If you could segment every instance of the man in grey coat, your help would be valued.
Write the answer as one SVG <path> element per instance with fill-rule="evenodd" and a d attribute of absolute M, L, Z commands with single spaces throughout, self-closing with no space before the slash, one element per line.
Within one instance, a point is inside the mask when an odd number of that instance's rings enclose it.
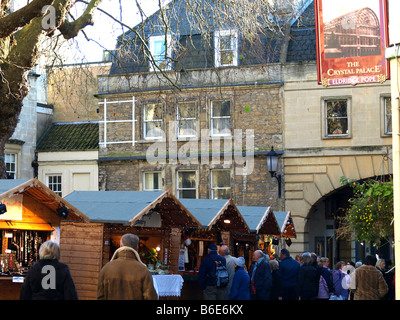
<path fill-rule="evenodd" d="M 223 244 L 220 248 L 219 253 L 221 256 L 225 257 L 226 261 L 226 268 L 229 275 L 229 282 L 226 288 L 225 289 L 224 296 L 224 300 L 229 300 L 230 293 L 233 280 L 235 272 L 235 269 L 233 257 L 230 255 L 230 251 L 228 246 Z"/>

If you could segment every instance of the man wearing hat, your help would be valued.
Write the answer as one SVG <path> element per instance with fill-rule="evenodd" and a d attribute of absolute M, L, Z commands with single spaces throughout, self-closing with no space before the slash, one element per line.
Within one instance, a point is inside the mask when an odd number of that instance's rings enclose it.
<path fill-rule="evenodd" d="M 226 267 L 226 259 L 222 256 L 218 255 L 217 250 L 217 246 L 214 244 L 210 244 L 208 247 L 208 256 L 204 257 L 200 265 L 198 279 L 198 283 L 200 287 L 203 291 L 205 300 L 223 300 L 224 296 L 225 288 L 220 288 L 216 287 L 216 262 L 221 262 Z"/>

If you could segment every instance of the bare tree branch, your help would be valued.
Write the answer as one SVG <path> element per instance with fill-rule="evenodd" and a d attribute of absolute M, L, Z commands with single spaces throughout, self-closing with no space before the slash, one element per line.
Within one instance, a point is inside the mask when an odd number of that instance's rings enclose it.
<path fill-rule="evenodd" d="M 63 35 L 65 39 L 70 39 L 76 37 L 79 32 L 87 26 L 94 24 L 93 19 L 93 14 L 96 9 L 98 9 L 98 5 L 100 4 L 102 0 L 91 0 L 88 5 L 83 14 L 77 19 L 73 23 L 66 20 L 60 25 L 58 29 Z"/>
<path fill-rule="evenodd" d="M 42 8 L 47 5 L 51 5 L 54 0 L 35 0 L 18 10 L 8 15 L 1 18 L 0 21 L 0 38 L 4 38 L 10 36 L 14 32 L 20 28 L 26 25 L 34 18 L 39 17 L 43 15 Z"/>

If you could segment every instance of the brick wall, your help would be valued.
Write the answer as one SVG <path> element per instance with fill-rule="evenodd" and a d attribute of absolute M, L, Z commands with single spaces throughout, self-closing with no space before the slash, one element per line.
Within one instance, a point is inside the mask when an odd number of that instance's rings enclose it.
<path fill-rule="evenodd" d="M 109 144 L 105 147 L 100 147 L 99 176 L 100 190 L 143 190 L 143 176 L 145 171 L 161 171 L 163 190 L 170 188 L 175 194 L 177 170 L 196 170 L 197 198 L 211 198 L 211 169 L 227 169 L 231 171 L 231 195 L 238 205 L 271 206 L 278 208 L 277 189 L 276 179 L 272 179 L 267 170 L 266 155 L 258 155 L 254 157 L 254 168 L 252 174 L 245 176 L 236 174 L 236 169 L 244 167 L 237 161 L 244 160 L 234 156 L 228 157 L 221 156 L 219 162 L 215 164 L 210 155 L 206 164 L 201 157 L 193 157 L 195 163 L 185 164 L 169 159 L 165 163 L 151 164 L 146 159 L 146 152 L 150 146 L 154 146 L 154 141 L 148 142 L 143 139 L 143 107 L 148 103 L 159 102 L 163 104 L 163 127 L 167 137 L 166 150 L 171 157 L 174 152 L 171 148 L 169 138 L 170 121 L 176 120 L 176 107 L 178 102 L 188 100 L 197 102 L 198 112 L 197 116 L 199 133 L 204 129 L 210 129 L 210 101 L 223 98 L 231 100 L 231 128 L 242 130 L 242 143 L 237 147 L 240 153 L 250 146 L 246 143 L 246 129 L 254 129 L 254 144 L 255 152 L 268 152 L 273 145 L 275 150 L 282 150 L 282 105 L 281 86 L 276 84 L 268 85 L 236 86 L 224 88 L 185 90 L 179 93 L 165 92 L 161 94 L 148 92 L 136 93 L 134 98 L 135 112 L 135 144 L 129 143 Z M 124 141 L 132 134 L 132 124 L 122 123 L 107 123 L 107 142 Z M 228 140 L 234 148 L 234 138 L 229 140 L 215 139 L 206 142 L 205 153 L 200 138 L 194 141 L 196 148 L 192 149 L 194 156 L 200 152 L 208 155 L 210 151 L 215 151 L 213 143 L 220 146 L 220 151 L 224 151 L 224 145 Z M 111 106 L 107 110 L 107 120 L 126 120 L 132 117 L 132 111 L 121 103 L 121 107 Z M 132 96 L 118 95 L 111 97 L 107 97 L 107 101 L 132 99 Z M 104 125 L 100 122 L 100 145 L 104 140 Z M 176 141 L 176 149 L 180 150 L 182 146 L 187 145 L 188 141 Z M 104 106 L 100 104 L 100 118 L 104 113 Z M 224 161 L 231 159 L 232 163 L 224 167 Z"/>

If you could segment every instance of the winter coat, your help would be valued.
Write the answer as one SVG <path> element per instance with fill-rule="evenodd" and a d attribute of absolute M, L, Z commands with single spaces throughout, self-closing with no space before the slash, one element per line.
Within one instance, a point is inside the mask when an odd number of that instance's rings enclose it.
<path fill-rule="evenodd" d="M 318 294 L 317 298 L 322 299 L 329 299 L 330 296 L 333 291 L 333 283 L 331 275 L 331 273 L 328 268 L 324 267 L 322 267 L 317 269 L 320 275 L 319 281 L 319 285 Z"/>
<path fill-rule="evenodd" d="M 356 269 L 354 273 L 352 273 L 350 283 L 350 287 L 352 292 L 354 292 L 354 300 L 380 300 L 385 296 L 388 291 L 388 287 L 383 277 L 381 272 L 376 269 L 375 266 L 367 265 L 362 265 Z"/>
<path fill-rule="evenodd" d="M 282 287 L 295 287 L 297 284 L 298 273 L 300 268 L 300 265 L 297 261 L 290 257 L 287 257 L 281 261 L 279 265 L 279 269 L 278 273 L 281 279 L 282 283 Z"/>
<path fill-rule="evenodd" d="M 39 260 L 29 270 L 23 285 L 20 295 L 20 300 L 77 300 L 78 298 L 75 286 L 68 267 L 67 265 L 62 263 L 57 260 Z M 55 279 L 50 278 L 54 272 Z M 51 287 L 53 282 L 55 285 L 55 289 Z M 49 287 L 43 287 L 44 284 Z"/>
<path fill-rule="evenodd" d="M 301 300 L 315 300 L 318 294 L 319 281 L 320 275 L 318 271 L 311 265 L 302 265 L 299 270 L 298 274 L 297 289 L 298 295 Z"/>
<path fill-rule="evenodd" d="M 393 271 L 389 272 L 385 272 L 385 271 L 378 267 L 377 266 L 377 270 L 381 272 L 386 283 L 388 287 L 388 293 L 384 296 L 383 300 L 394 300 L 395 296 L 393 281 L 394 275 Z"/>
<path fill-rule="evenodd" d="M 225 257 L 218 255 L 217 251 L 213 250 L 201 261 L 198 276 L 198 284 L 203 291 L 208 286 L 216 286 L 216 262 L 221 261 L 222 265 L 226 266 L 226 261 Z"/>
<path fill-rule="evenodd" d="M 105 265 L 100 272 L 98 280 L 97 297 L 98 300 L 153 300 L 157 299 L 157 294 L 153 284 L 153 279 L 151 274 L 146 265 L 142 263 L 138 254 L 136 251 L 129 247 L 120 247 L 114 254 L 110 262 Z"/>
<path fill-rule="evenodd" d="M 258 300 L 268 300 L 270 296 L 270 293 L 272 285 L 272 276 L 269 264 L 262 257 L 260 260 L 252 264 L 249 271 L 250 281 L 254 281 L 255 289 L 255 295 L 251 295 L 251 299 Z"/>
<path fill-rule="evenodd" d="M 272 285 L 270 297 L 270 300 L 278 300 L 282 295 L 282 289 L 281 280 L 277 270 L 273 270 L 272 273 Z"/>
<path fill-rule="evenodd" d="M 232 300 L 250 300 L 250 290 L 249 292 L 250 279 L 249 275 L 243 267 L 237 267 L 233 279 L 229 297 Z"/>
<path fill-rule="evenodd" d="M 226 263 L 226 268 L 229 275 L 229 282 L 227 286 L 226 286 L 224 298 L 226 300 L 230 299 L 230 293 L 234 276 L 235 274 L 235 266 L 234 261 L 232 256 L 228 255 L 226 257 L 225 255 Z"/>
<path fill-rule="evenodd" d="M 348 281 L 349 275 L 340 270 L 335 270 L 332 275 L 333 277 L 334 294 L 337 296 L 341 296 L 344 300 L 348 300 L 349 291 L 347 286 L 343 287 L 344 282 L 348 285 Z"/>

